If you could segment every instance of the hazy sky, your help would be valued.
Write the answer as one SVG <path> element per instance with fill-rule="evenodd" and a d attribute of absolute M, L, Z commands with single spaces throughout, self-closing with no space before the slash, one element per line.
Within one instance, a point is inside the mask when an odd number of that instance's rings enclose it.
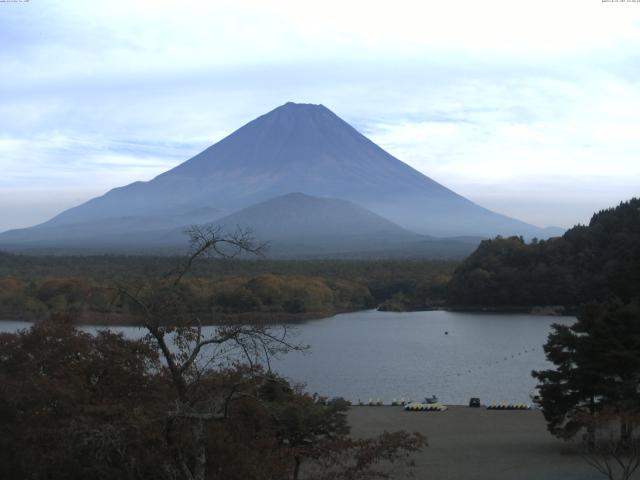
<path fill-rule="evenodd" d="M 640 194 L 640 1 L 617 3 L 598 0 L 464 1 L 403 2 L 339 1 L 106 1 L 102 2 L 33 0 L 21 3 L 0 3 L 0 230 L 31 225 L 116 186 L 150 178 L 182 162 L 255 117 L 288 101 L 324 104 L 401 160 L 480 204 L 535 224 L 567 226 L 587 221 L 593 211 Z"/>

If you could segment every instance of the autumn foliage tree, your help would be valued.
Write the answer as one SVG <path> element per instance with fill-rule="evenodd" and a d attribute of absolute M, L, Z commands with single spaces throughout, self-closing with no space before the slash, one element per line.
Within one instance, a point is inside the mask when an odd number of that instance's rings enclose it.
<path fill-rule="evenodd" d="M 33 326 L 29 331 L 0 335 L 0 421 L 2 428 L 0 439 L 0 479 L 38 478 L 141 478 L 146 475 L 161 476 L 165 467 L 161 454 L 164 402 L 167 392 L 157 354 L 144 343 L 127 340 L 122 335 L 103 330 L 94 336 L 78 331 L 64 318 L 57 317 L 51 321 Z"/>
<path fill-rule="evenodd" d="M 397 432 L 366 440 L 351 439 L 346 421 L 347 402 L 311 397 L 270 371 L 271 356 L 303 348 L 290 342 L 287 328 L 257 323 L 225 322 L 206 328 L 199 308 L 193 306 L 193 290 L 183 285 L 195 263 L 206 254 L 230 256 L 240 252 L 259 253 L 259 248 L 245 232 L 227 236 L 215 228 L 204 227 L 191 230 L 192 252 L 181 265 L 164 277 L 111 287 L 112 302 L 126 307 L 135 314 L 148 335 L 136 341 L 108 331 L 87 334 L 74 328 L 69 317 L 58 316 L 15 334 L 0 334 L 0 479 L 140 479 L 144 478 L 197 480 L 214 479 L 297 479 L 303 467 L 306 478 L 362 478 L 369 475 L 384 476 L 386 463 L 409 462 L 411 453 L 427 444 L 421 435 Z M 57 292 L 56 284 L 47 291 Z"/>

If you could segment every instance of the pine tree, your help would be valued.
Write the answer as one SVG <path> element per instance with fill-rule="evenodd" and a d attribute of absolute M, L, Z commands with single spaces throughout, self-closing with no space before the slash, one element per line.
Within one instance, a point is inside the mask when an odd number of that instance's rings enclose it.
<path fill-rule="evenodd" d="M 576 323 L 570 326 L 555 325 L 544 348 L 548 360 L 555 365 L 555 370 L 535 371 L 531 374 L 540 381 L 541 405 L 551 433 L 562 438 L 570 438 L 589 426 L 597 415 L 605 410 L 619 412 L 621 418 L 640 413 L 640 304 L 637 300 L 623 305 L 619 300 L 602 304 L 593 304 L 583 307 Z M 623 438 L 630 433 L 625 425 L 621 425 L 620 434 Z"/>

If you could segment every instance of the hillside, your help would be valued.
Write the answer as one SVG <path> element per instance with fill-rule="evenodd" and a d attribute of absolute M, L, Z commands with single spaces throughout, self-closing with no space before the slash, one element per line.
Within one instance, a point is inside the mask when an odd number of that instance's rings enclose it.
<path fill-rule="evenodd" d="M 339 199 L 315 197 L 301 193 L 289 193 L 246 208 L 216 221 L 216 223 L 229 230 L 237 225 L 250 226 L 258 237 L 268 241 L 279 240 L 296 240 L 323 241 L 323 239 L 377 236 L 381 239 L 398 242 L 414 241 L 423 237 L 404 229 L 376 214 L 351 202 Z"/>
<path fill-rule="evenodd" d="M 605 299 L 611 295 L 627 301 L 640 295 L 640 199 L 634 198 L 615 207 L 594 214 L 588 226 L 579 225 L 569 230 L 561 237 L 527 243 L 516 237 L 495 239 L 483 241 L 475 252 L 457 268 L 449 285 L 449 303 L 460 306 L 520 306 L 553 305 L 575 306 L 585 302 Z"/>
<path fill-rule="evenodd" d="M 268 255 L 272 258 L 323 258 L 359 258 L 363 259 L 386 258 L 462 258 L 472 252 L 482 239 L 478 237 L 458 238 L 438 238 L 419 235 L 402 228 L 380 216 L 351 202 L 338 199 L 312 197 L 301 193 L 292 193 L 251 206 L 214 222 L 229 231 L 239 227 L 251 227 L 255 237 L 269 243 Z"/>

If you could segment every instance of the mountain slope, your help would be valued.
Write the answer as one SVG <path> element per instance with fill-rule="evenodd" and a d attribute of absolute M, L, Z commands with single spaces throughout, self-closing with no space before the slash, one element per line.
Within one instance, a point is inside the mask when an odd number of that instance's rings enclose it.
<path fill-rule="evenodd" d="M 367 236 L 404 241 L 422 239 L 420 235 L 407 231 L 384 218 L 351 202 L 339 199 L 315 197 L 300 193 L 291 193 L 248 207 L 226 217 L 220 219 L 215 223 L 229 230 L 237 226 L 250 227 L 258 237 L 267 240 L 317 239 L 322 238 L 347 238 L 357 236 Z"/>
<path fill-rule="evenodd" d="M 213 222 L 229 234 L 239 229 L 251 229 L 256 241 L 268 243 L 267 255 L 272 258 L 460 258 L 470 253 L 480 242 L 481 238 L 443 239 L 424 236 L 411 232 L 364 208 L 345 200 L 315 197 L 300 193 L 291 193 L 256 204 L 219 219 Z M 144 222 L 140 225 L 132 224 L 126 233 L 111 231 L 114 223 L 108 220 L 91 223 L 43 227 L 36 230 L 36 234 L 20 242 L 15 241 L 18 231 L 13 234 L 14 242 L 7 246 L 10 250 L 35 253 L 96 253 L 110 251 L 133 253 L 175 254 L 186 251 L 188 244 L 185 232 L 190 225 L 159 229 L 151 222 Z M 137 216 L 116 219 L 116 224 L 136 222 Z M 141 226 L 156 227 L 145 231 Z"/>
<path fill-rule="evenodd" d="M 312 256 L 350 252 L 395 249 L 423 240 L 422 236 L 406 230 L 378 215 L 351 202 L 339 199 L 315 197 L 300 193 L 293 193 L 274 198 L 243 209 L 215 222 L 229 232 L 237 228 L 250 228 L 257 239 L 269 242 L 269 255 L 284 256 Z"/>
<path fill-rule="evenodd" d="M 634 198 L 615 207 L 594 214 L 588 226 L 578 225 L 570 229 L 562 236 L 539 242 L 524 243 L 520 238 L 503 238 L 484 241 L 457 269 L 448 287 L 450 302 L 455 305 L 493 307 L 510 306 L 527 307 L 543 305 L 561 305 L 574 308 L 583 303 L 621 298 L 625 303 L 639 297 L 640 289 L 640 198 Z"/>
<path fill-rule="evenodd" d="M 164 231 L 186 225 L 209 223 L 222 216 L 221 212 L 213 208 L 201 208 L 187 211 L 181 214 L 148 216 L 135 216 L 129 215 L 90 219 L 66 223 L 61 223 L 50 221 L 35 227 L 11 230 L 0 234 L 0 246 L 57 246 L 69 245 L 78 246 L 85 245 L 89 247 L 96 246 L 102 247 L 114 243 L 126 243 L 134 238 L 147 238 L 150 232 Z"/>
<path fill-rule="evenodd" d="M 213 208 L 229 213 L 267 199 L 292 192 L 303 192 L 310 195 L 345 199 L 356 203 L 408 229 L 424 234 L 441 236 L 514 234 L 547 237 L 549 232 L 517 220 L 492 212 L 477 205 L 434 181 L 387 153 L 322 105 L 288 103 L 250 122 L 219 142 L 187 161 L 148 182 L 138 182 L 112 190 L 106 194 L 62 213 L 43 225 L 49 227 L 97 221 L 124 215 L 151 218 L 179 217 L 194 209 Z"/>

